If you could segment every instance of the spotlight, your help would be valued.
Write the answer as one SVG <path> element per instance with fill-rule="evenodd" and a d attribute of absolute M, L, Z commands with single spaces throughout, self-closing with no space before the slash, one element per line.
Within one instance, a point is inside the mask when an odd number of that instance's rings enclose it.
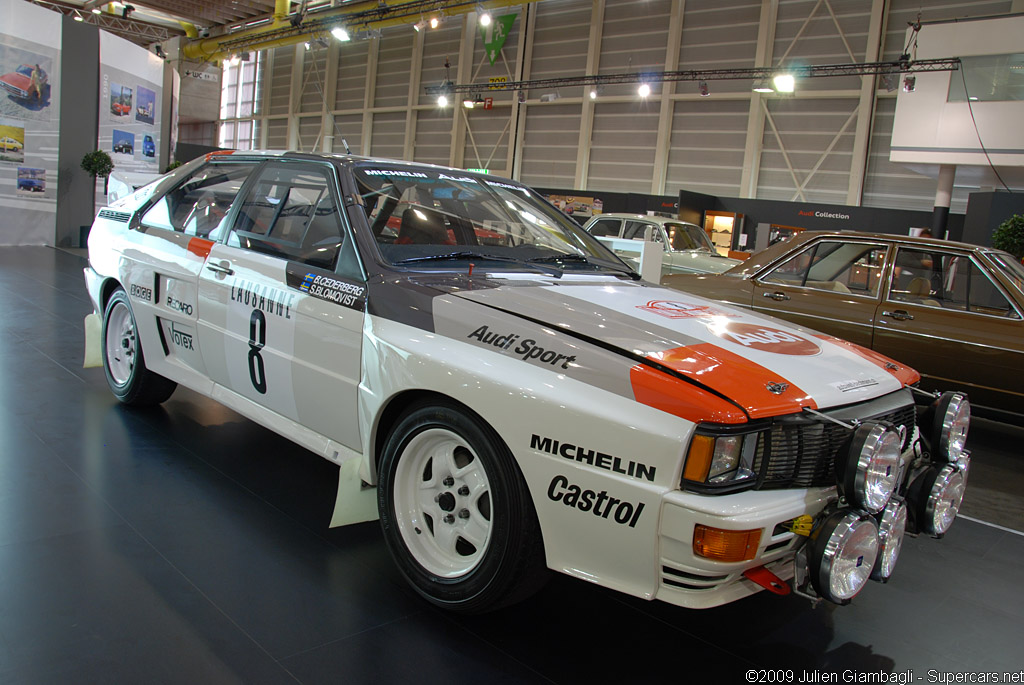
<path fill-rule="evenodd" d="M 307 42 L 304 42 L 304 46 L 307 51 L 311 49 L 311 44 L 309 41 L 305 41 Z"/>
<path fill-rule="evenodd" d="M 131 13 L 135 11 L 136 8 L 133 6 L 125 4 L 122 10 L 122 19 L 128 19 Z"/>
<path fill-rule="evenodd" d="M 517 94 L 517 99 L 519 103 L 525 103 L 526 101 L 526 96 L 525 91 L 520 90 Z"/>
<path fill-rule="evenodd" d="M 596 89 L 591 89 L 589 92 L 589 98 L 592 100 L 596 100 L 598 94 Z"/>
<path fill-rule="evenodd" d="M 84 18 L 80 15 L 76 13 L 73 17 L 74 21 L 80 22 L 84 22 Z"/>
<path fill-rule="evenodd" d="M 705 97 L 709 96 L 709 91 L 707 83 L 704 81 L 700 81 L 699 86 L 699 93 L 701 97 Z"/>
<path fill-rule="evenodd" d="M 413 25 L 414 31 L 418 32 L 422 31 L 427 25 L 427 21 L 422 19 Z"/>
<path fill-rule="evenodd" d="M 469 109 L 473 109 L 475 106 L 475 100 L 467 97 L 467 98 L 463 100 L 463 104 L 464 108 Z"/>
<path fill-rule="evenodd" d="M 102 10 L 97 7 L 96 7 L 91 10 L 93 14 L 102 14 Z"/>
<path fill-rule="evenodd" d="M 331 29 L 331 33 L 338 41 L 343 42 L 349 41 L 351 39 L 350 35 L 346 29 L 342 26 L 337 26 Z"/>
<path fill-rule="evenodd" d="M 903 81 L 903 92 L 914 92 L 916 85 L 916 77 L 912 75 L 905 77 Z"/>
<path fill-rule="evenodd" d="M 437 103 L 439 107 L 446 107 L 448 104 L 448 98 L 444 95 L 439 95 L 437 99 Z"/>
<path fill-rule="evenodd" d="M 645 98 L 649 96 L 651 91 L 650 86 L 646 83 L 642 83 L 639 87 L 637 91 L 640 97 Z"/>
<path fill-rule="evenodd" d="M 490 25 L 492 21 L 492 18 L 489 12 L 481 6 L 477 8 L 479 17 L 478 20 L 480 25 L 485 27 Z"/>
<path fill-rule="evenodd" d="M 233 67 L 238 65 L 240 61 L 240 57 L 236 54 L 232 54 L 227 61 L 228 65 Z"/>
<path fill-rule="evenodd" d="M 764 79 L 760 79 L 754 83 L 753 90 L 754 92 L 765 93 L 769 93 L 774 92 L 774 90 Z"/>
<path fill-rule="evenodd" d="M 773 81 L 776 92 L 789 93 L 795 92 L 795 77 L 791 74 L 779 74 L 774 77 Z"/>
<path fill-rule="evenodd" d="M 432 17 L 429 21 L 430 28 L 435 29 L 439 27 L 440 21 L 438 17 Z"/>

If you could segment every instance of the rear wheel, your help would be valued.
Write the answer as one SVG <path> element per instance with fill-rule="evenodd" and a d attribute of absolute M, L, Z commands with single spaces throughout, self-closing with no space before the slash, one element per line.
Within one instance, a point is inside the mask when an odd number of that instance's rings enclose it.
<path fill-rule="evenodd" d="M 438 606 L 469 614 L 495 609 L 520 600 L 538 590 L 546 576 L 541 536 L 531 498 L 522 477 L 508 449 L 493 430 L 474 415 L 455 406 L 442 404 L 413 408 L 398 422 L 387 440 L 381 464 L 377 503 L 388 548 L 407 581 L 425 598 Z"/>
<path fill-rule="evenodd" d="M 158 404 L 169 398 L 176 388 L 175 383 L 146 369 L 141 342 L 138 336 L 135 318 L 127 295 L 123 290 L 117 290 L 108 301 L 103 317 L 102 336 L 103 365 L 108 384 L 113 394 L 124 404 L 142 406 Z"/>

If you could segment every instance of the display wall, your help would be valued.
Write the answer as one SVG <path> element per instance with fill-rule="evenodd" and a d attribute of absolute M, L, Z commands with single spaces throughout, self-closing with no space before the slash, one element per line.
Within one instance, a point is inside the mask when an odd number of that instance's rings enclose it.
<path fill-rule="evenodd" d="M 54 235 L 58 188 L 58 170 L 61 64 L 61 14 L 18 0 L 0 0 L 0 149 L 0 245 L 29 245 L 52 244 Z"/>

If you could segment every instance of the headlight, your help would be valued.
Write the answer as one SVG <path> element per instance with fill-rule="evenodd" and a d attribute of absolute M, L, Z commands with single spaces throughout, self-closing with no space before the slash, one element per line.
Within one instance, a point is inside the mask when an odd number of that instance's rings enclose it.
<path fill-rule="evenodd" d="M 840 510 L 830 515 L 812 532 L 809 542 L 808 566 L 812 585 L 820 597 L 839 604 L 847 604 L 866 584 L 874 568 L 879 548 L 878 530 L 874 519 L 867 515 L 847 510 Z"/>
<path fill-rule="evenodd" d="M 752 468 L 759 437 L 757 432 L 722 434 L 712 434 L 712 430 L 704 428 L 705 432 L 699 432 L 694 435 L 688 450 L 683 474 L 683 478 L 687 485 L 725 490 L 733 489 L 732 486 L 753 484 L 756 475 Z"/>
<path fill-rule="evenodd" d="M 899 470 L 902 440 L 897 430 L 878 423 L 866 423 L 857 427 L 845 452 L 840 451 L 836 467 L 839 487 L 844 497 L 855 507 L 874 513 L 882 510 L 893 494 Z"/>
<path fill-rule="evenodd" d="M 932 466 L 926 470 L 912 483 L 908 493 L 908 499 L 911 509 L 911 518 L 915 532 L 922 532 L 939 538 L 951 527 L 961 505 L 965 487 L 964 475 L 956 466 L 948 464 L 941 466 Z"/>
<path fill-rule="evenodd" d="M 957 461 L 964 449 L 970 422 L 970 404 L 966 396 L 961 393 L 947 392 L 942 394 L 938 401 L 934 404 L 932 409 L 931 446 L 936 453 L 935 458 L 952 463 Z"/>
<path fill-rule="evenodd" d="M 880 548 L 877 560 L 870 576 L 872 580 L 886 582 L 893 573 L 901 548 L 907 521 L 907 508 L 904 502 L 891 499 L 884 509 L 878 516 L 878 522 Z"/>

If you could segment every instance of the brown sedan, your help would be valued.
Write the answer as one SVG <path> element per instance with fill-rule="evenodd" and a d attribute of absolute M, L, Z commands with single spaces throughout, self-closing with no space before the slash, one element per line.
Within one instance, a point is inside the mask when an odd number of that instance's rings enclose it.
<path fill-rule="evenodd" d="M 958 387 L 968 392 L 972 404 L 1024 415 L 1024 268 L 1014 257 L 1002 251 L 956 242 L 891 235 L 847 232 L 805 232 L 772 246 L 722 274 L 665 276 L 663 285 L 770 314 L 857 343 L 904 362 L 921 372 L 924 389 Z"/>

